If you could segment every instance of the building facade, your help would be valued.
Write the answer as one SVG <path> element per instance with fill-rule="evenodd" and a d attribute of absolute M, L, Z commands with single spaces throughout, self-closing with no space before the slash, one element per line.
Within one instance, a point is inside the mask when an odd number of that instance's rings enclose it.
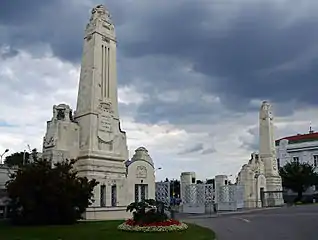
<path fill-rule="evenodd" d="M 276 154 L 278 167 L 282 167 L 287 163 L 291 161 L 306 162 L 311 164 L 317 167 L 318 165 L 318 132 L 311 131 L 306 134 L 299 134 L 282 138 L 275 141 L 276 149 Z"/>
<path fill-rule="evenodd" d="M 282 138 L 275 141 L 276 149 L 277 166 L 278 168 L 282 167 L 289 162 L 296 161 L 302 163 L 308 163 L 316 167 L 316 172 L 318 172 L 317 165 L 318 167 L 318 132 L 315 132 L 310 129 L 309 133 L 305 134 L 299 134 Z M 311 195 L 316 192 L 317 186 L 313 186 L 307 190 L 304 194 L 307 195 Z M 287 194 L 292 195 L 297 194 L 288 189 Z"/>

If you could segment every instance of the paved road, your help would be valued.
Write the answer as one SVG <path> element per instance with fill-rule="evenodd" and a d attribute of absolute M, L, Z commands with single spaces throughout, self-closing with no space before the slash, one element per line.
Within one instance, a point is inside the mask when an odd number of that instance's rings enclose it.
<path fill-rule="evenodd" d="M 235 214 L 231 214 L 221 215 L 217 217 L 209 218 L 205 217 L 199 218 L 188 218 L 184 220 L 190 223 L 195 223 L 202 226 L 210 228 L 216 232 L 218 240 L 245 240 L 249 239 L 258 240 L 306 240 L 318 240 L 318 205 L 309 205 L 305 206 L 284 207 L 277 209 L 271 209 L 259 211 Z"/>

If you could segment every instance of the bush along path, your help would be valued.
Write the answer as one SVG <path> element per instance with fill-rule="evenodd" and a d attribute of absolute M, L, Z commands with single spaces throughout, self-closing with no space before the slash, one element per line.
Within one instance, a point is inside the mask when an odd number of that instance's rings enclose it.
<path fill-rule="evenodd" d="M 169 219 L 165 211 L 166 210 L 171 211 L 170 207 L 168 207 L 162 202 L 150 199 L 139 202 L 133 202 L 127 207 L 127 211 L 133 212 L 133 218 L 126 221 L 118 226 L 118 229 L 123 231 L 146 232 L 162 232 L 183 231 L 188 229 L 188 225 L 177 220 L 173 219 Z"/>

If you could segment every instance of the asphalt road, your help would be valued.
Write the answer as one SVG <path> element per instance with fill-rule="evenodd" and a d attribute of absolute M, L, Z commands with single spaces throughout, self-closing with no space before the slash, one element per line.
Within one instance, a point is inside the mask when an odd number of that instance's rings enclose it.
<path fill-rule="evenodd" d="M 286 207 L 275 209 L 270 209 L 244 213 L 219 215 L 221 216 L 211 218 L 205 217 L 186 218 L 184 221 L 197 224 L 211 229 L 215 231 L 217 235 L 217 240 L 245 240 L 249 239 L 258 240 L 318 240 L 318 205 L 309 205 L 305 206 L 300 206 Z"/>

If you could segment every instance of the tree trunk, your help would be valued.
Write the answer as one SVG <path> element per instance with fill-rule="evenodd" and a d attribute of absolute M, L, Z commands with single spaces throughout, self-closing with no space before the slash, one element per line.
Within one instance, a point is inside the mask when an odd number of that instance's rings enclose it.
<path fill-rule="evenodd" d="M 298 191 L 297 198 L 296 196 L 295 202 L 301 201 L 302 199 L 303 192 L 302 191 Z"/>

